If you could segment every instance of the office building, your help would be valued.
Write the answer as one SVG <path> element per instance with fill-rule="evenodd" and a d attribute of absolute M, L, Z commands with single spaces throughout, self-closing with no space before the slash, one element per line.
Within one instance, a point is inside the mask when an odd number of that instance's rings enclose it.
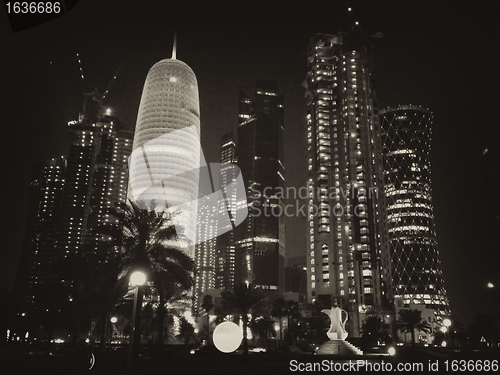
<path fill-rule="evenodd" d="M 235 267 L 235 284 L 251 283 L 269 293 L 270 299 L 275 298 L 283 293 L 284 283 L 284 230 L 283 195 L 278 193 L 284 186 L 283 145 L 284 127 L 283 96 L 279 95 L 277 82 L 257 81 L 254 100 L 244 93 L 240 92 L 239 122 L 237 131 L 238 143 L 238 163 L 247 190 L 248 218 L 236 228 Z"/>
<path fill-rule="evenodd" d="M 194 242 L 196 238 L 197 208 L 200 160 L 203 166 L 205 161 L 200 159 L 200 122 L 198 88 L 195 74 L 189 66 L 176 58 L 175 43 L 172 58 L 159 61 L 150 69 L 146 78 L 139 107 L 130 165 L 130 188 L 129 195 L 132 200 L 148 205 L 152 204 L 156 210 L 166 210 L 167 206 L 178 213 L 174 216 L 174 223 L 182 228 L 184 237 L 188 241 L 179 241 L 194 260 Z"/>
<path fill-rule="evenodd" d="M 399 308 L 406 308 L 419 304 L 421 309 L 433 309 L 440 317 L 449 313 L 449 304 L 444 285 L 435 230 L 433 206 L 432 202 L 430 153 L 433 115 L 428 109 L 418 106 L 402 105 L 395 108 L 387 108 L 379 111 L 383 149 L 385 192 L 387 203 L 387 215 L 391 257 L 394 296 Z"/>

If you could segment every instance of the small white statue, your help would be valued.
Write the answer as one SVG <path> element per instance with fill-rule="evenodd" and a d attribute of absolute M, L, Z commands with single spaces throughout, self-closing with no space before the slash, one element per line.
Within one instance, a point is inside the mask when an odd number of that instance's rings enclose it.
<path fill-rule="evenodd" d="M 348 315 L 346 311 L 342 309 L 337 306 L 335 306 L 330 309 L 325 309 L 321 311 L 329 316 L 331 324 L 330 328 L 327 334 L 330 340 L 340 339 L 341 340 L 345 340 L 348 335 L 347 331 L 345 329 L 345 324 L 348 319 Z M 345 314 L 345 318 L 346 319 L 342 320 L 342 312 L 346 313 Z"/>

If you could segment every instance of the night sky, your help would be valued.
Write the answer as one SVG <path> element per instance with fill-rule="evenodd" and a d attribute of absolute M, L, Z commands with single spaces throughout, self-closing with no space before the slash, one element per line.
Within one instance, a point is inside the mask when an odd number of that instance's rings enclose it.
<path fill-rule="evenodd" d="M 459 4 L 455 1 L 244 1 L 126 1 L 83 0 L 69 13 L 51 22 L 12 34 L 4 9 L 0 9 L 0 91 L 2 138 L 1 144 L 3 213 L 1 217 L 0 286 L 12 287 L 23 238 L 31 168 L 36 162 L 67 153 L 68 141 L 67 121 L 77 119 L 82 107 L 84 87 L 95 83 L 103 92 L 119 65 L 123 64 L 105 102 L 130 130 L 134 128 L 143 84 L 148 71 L 155 62 L 171 56 L 174 30 L 178 33 L 177 58 L 187 63 L 197 75 L 200 95 L 202 143 L 207 161 L 218 162 L 220 135 L 236 127 L 238 119 L 238 89 L 253 95 L 255 78 L 277 80 L 285 99 L 285 158 L 286 178 L 291 186 L 304 186 L 307 169 L 306 160 L 305 121 L 306 104 L 302 84 L 306 74 L 306 52 L 309 41 L 316 33 L 336 33 L 339 27 L 346 29 L 345 9 L 351 5 L 356 19 L 369 34 L 383 32 L 383 38 L 374 40 L 374 77 L 379 107 L 413 104 L 429 107 L 435 113 L 431 156 L 435 218 L 443 272 L 452 311 L 465 323 L 470 323 L 475 312 L 490 312 L 499 302 L 499 290 L 486 290 L 487 281 L 500 283 L 498 245 L 489 248 L 485 212 L 499 211 L 491 199 L 478 199 L 478 193 L 498 195 L 498 186 L 485 179 L 480 190 L 478 179 L 481 150 L 495 142 L 499 145 L 499 96 L 498 11 L 491 2 Z M 287 258 L 303 255 L 305 244 L 304 220 L 294 218 L 288 221 Z M 76 52 L 80 55 L 85 81 L 81 79 Z"/>

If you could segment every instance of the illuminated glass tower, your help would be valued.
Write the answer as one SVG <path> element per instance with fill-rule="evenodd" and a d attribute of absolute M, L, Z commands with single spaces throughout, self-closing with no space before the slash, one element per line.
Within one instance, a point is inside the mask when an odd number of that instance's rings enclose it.
<path fill-rule="evenodd" d="M 249 214 L 245 221 L 236 228 L 235 284 L 251 283 L 269 293 L 270 301 L 284 292 L 284 215 L 280 215 L 283 209 L 283 195 L 279 196 L 278 190 L 284 186 L 283 146 L 284 122 L 283 96 L 278 94 L 278 83 L 270 81 L 257 81 L 254 100 L 240 91 L 238 138 L 238 162 L 247 191 Z"/>
<path fill-rule="evenodd" d="M 429 155 L 431 147 L 431 131 L 433 116 L 429 110 L 418 106 L 406 105 L 395 108 L 384 109 L 379 111 L 383 145 L 385 192 L 387 199 L 387 216 L 388 220 L 393 279 L 394 297 L 402 301 L 405 308 L 411 305 L 422 305 L 443 314 L 449 311 L 449 305 L 443 281 L 437 245 L 431 190 L 431 167 Z"/>
<path fill-rule="evenodd" d="M 304 83 L 308 104 L 307 119 L 308 177 L 307 264 L 308 284 L 307 289 L 308 301 L 329 308 L 336 303 L 348 312 L 351 318 L 346 326 L 350 336 L 359 336 L 362 323 L 368 313 L 380 313 L 388 307 L 390 296 L 389 259 L 383 195 L 381 191 L 382 175 L 381 149 L 378 143 L 379 131 L 378 119 L 375 115 L 374 92 L 372 87 L 369 51 L 371 47 L 370 39 L 356 25 L 350 32 L 337 35 L 318 34 L 311 39 L 307 52 L 308 72 Z"/>
<path fill-rule="evenodd" d="M 148 71 L 142 94 L 138 114 L 133 145 L 133 151 L 130 162 L 130 199 L 148 204 L 153 201 L 156 209 L 165 209 L 166 205 L 177 210 L 176 219 L 183 228 L 185 236 L 189 239 L 195 239 L 200 158 L 200 123 L 198 89 L 197 80 L 191 68 L 185 63 L 176 59 L 175 44 L 172 58 L 159 61 Z M 190 256 L 194 258 L 194 245 L 190 245 L 187 250 Z"/>

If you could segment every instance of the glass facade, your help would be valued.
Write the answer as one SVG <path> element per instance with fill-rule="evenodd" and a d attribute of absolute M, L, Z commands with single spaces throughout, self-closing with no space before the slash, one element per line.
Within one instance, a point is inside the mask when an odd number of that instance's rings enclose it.
<path fill-rule="evenodd" d="M 270 81 L 256 81 L 255 100 L 240 91 L 239 123 L 237 131 L 238 137 L 238 162 L 247 191 L 249 214 L 246 220 L 236 228 L 235 283 L 252 283 L 257 287 L 269 292 L 270 297 L 274 298 L 283 292 L 284 282 L 284 216 L 280 214 L 284 201 L 276 195 L 277 190 L 284 185 L 283 147 L 284 123 L 283 96 L 278 95 L 278 83 Z"/>
<path fill-rule="evenodd" d="M 448 313 L 449 305 L 443 281 L 437 244 L 432 201 L 431 180 L 431 165 L 429 155 L 431 147 L 431 132 L 433 117 L 429 110 L 418 106 L 408 105 L 384 109 L 379 112 L 382 130 L 381 139 L 383 143 L 385 193 L 387 198 L 387 216 L 388 220 L 393 279 L 394 297 L 402 300 L 404 306 L 415 305 L 424 305 L 443 314 Z"/>
<path fill-rule="evenodd" d="M 196 77 L 191 68 L 183 62 L 173 58 L 159 61 L 150 69 L 145 82 L 139 108 L 133 146 L 133 152 L 130 163 L 130 198 L 147 202 L 153 202 L 158 205 L 173 207 L 191 202 L 179 209 L 176 219 L 183 228 L 185 236 L 189 239 L 196 239 L 196 222 L 200 158 L 200 122 L 198 88 Z M 185 250 L 194 258 L 194 244 Z M 167 198 L 161 202 L 157 201 L 159 196 Z"/>

